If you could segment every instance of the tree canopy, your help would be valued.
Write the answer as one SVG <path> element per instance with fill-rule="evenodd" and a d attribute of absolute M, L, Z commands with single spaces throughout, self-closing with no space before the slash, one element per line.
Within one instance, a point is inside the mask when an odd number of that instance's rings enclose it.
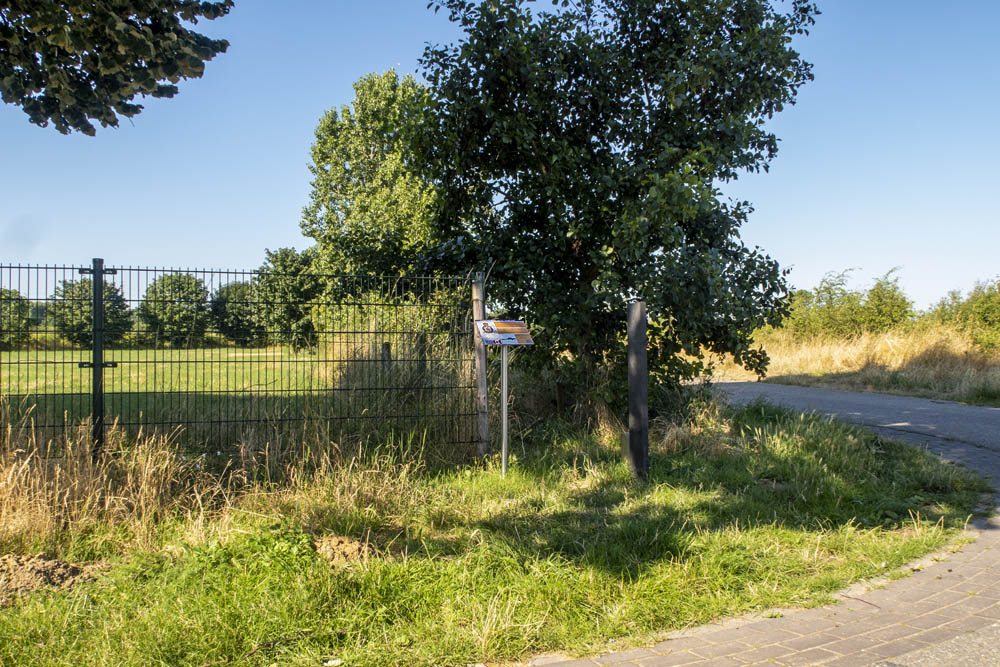
<path fill-rule="evenodd" d="M 280 248 L 274 251 L 265 250 L 265 260 L 254 279 L 253 287 L 258 306 L 256 310 L 256 325 L 260 327 L 270 342 L 290 344 L 296 349 L 307 348 L 313 344 L 315 336 L 315 326 L 310 313 L 324 286 L 313 270 L 316 254 L 315 247 L 299 252 L 292 248 Z"/>
<path fill-rule="evenodd" d="M 6 350 L 11 349 L 16 349 L 27 342 L 30 338 L 31 316 L 31 303 L 17 291 L 5 288 L 0 288 L 0 349 Z"/>
<path fill-rule="evenodd" d="M 731 354 L 746 367 L 761 372 L 768 358 L 751 347 L 751 332 L 787 313 L 787 284 L 775 260 L 741 242 L 738 231 L 752 209 L 747 202 L 724 201 L 717 184 L 765 168 L 777 152 L 777 140 L 764 123 L 794 99 L 800 87 L 812 78 L 811 68 L 789 44 L 794 36 L 805 33 L 819 11 L 808 0 L 792 0 L 782 12 L 769 0 L 584 0 L 556 3 L 552 10 L 532 12 L 525 0 L 444 0 L 432 3 L 465 31 L 458 44 L 427 47 L 421 62 L 435 98 L 434 142 L 429 161 L 443 192 L 441 228 L 463 230 L 481 264 L 493 267 L 489 287 L 493 303 L 536 324 L 551 346 L 534 352 L 585 360 L 620 351 L 626 299 L 644 299 L 650 316 L 651 367 L 674 379 L 697 372 L 702 349 Z M 493 216 L 473 216 L 470 210 L 490 206 Z"/>
<path fill-rule="evenodd" d="M 62 338 L 80 347 L 89 347 L 93 342 L 93 283 L 91 279 L 85 278 L 74 281 L 68 280 L 62 282 L 55 288 L 52 301 L 48 305 L 46 316 L 51 320 L 55 329 Z M 102 341 L 107 345 L 112 346 L 121 343 L 132 326 L 132 316 L 127 302 L 118 286 L 108 282 L 103 283 L 103 298 L 104 308 Z"/>
<path fill-rule="evenodd" d="M 324 272 L 393 274 L 411 271 L 430 246 L 433 220 L 436 213 L 437 195 L 434 185 L 428 182 L 413 165 L 418 153 L 416 146 L 430 119 L 430 93 L 411 76 L 400 79 L 393 70 L 380 74 L 370 74 L 354 84 L 356 96 L 353 104 L 329 110 L 320 120 L 311 154 L 312 191 L 309 205 L 304 208 L 301 226 L 304 234 L 317 240 L 318 268 Z"/>
<path fill-rule="evenodd" d="M 63 134 L 76 130 L 92 136 L 95 132 L 93 120 L 105 127 L 118 125 L 118 116 L 131 117 L 142 111 L 142 105 L 133 102 L 136 96 L 173 97 L 178 91 L 176 84 L 182 79 L 202 77 L 205 62 L 227 49 L 228 41 L 211 39 L 186 27 L 202 18 L 212 20 L 228 13 L 233 1 L 201 2 L 194 0 L 118 0 L 112 3 L 87 0 L 8 0 L 0 9 L 0 94 L 4 102 L 20 106 L 28 115 L 31 122 L 44 127 L 50 123 Z"/>
<path fill-rule="evenodd" d="M 138 319 L 148 328 L 145 333 L 159 343 L 167 342 L 176 347 L 194 347 L 202 341 L 210 319 L 207 288 L 202 280 L 190 274 L 182 273 L 168 273 L 160 276 L 150 283 L 137 310 Z"/>
<path fill-rule="evenodd" d="M 260 344 L 266 342 L 265 330 L 262 322 L 261 305 L 257 300 L 257 294 L 253 283 L 237 281 L 223 285 L 215 290 L 210 302 L 210 312 L 213 325 L 216 331 L 238 345 L 245 346 Z"/>

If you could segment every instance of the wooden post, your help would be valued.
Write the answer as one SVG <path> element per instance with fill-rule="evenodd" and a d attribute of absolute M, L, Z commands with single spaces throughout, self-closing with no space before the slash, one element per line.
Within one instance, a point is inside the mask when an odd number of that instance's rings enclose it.
<path fill-rule="evenodd" d="M 645 302 L 633 302 L 628 304 L 627 315 L 628 340 L 627 347 L 628 377 L 629 440 L 628 459 L 634 474 L 640 479 L 645 479 L 648 473 L 649 464 L 648 391 L 647 346 L 647 328 Z"/>
<path fill-rule="evenodd" d="M 488 436 L 487 388 L 487 365 L 486 348 L 480 337 L 474 334 L 475 348 L 476 381 L 477 395 L 478 451 L 480 456 L 485 456 L 488 452 L 489 445 Z M 474 320 L 485 320 L 485 280 L 483 272 L 476 272 L 473 277 L 472 288 L 472 307 Z"/>

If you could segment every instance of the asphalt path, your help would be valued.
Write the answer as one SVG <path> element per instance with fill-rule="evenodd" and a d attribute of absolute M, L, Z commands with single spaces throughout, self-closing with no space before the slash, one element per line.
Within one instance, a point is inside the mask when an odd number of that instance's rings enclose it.
<path fill-rule="evenodd" d="M 960 451 L 964 445 L 1000 452 L 1000 408 L 973 406 L 948 401 L 757 382 L 723 382 L 714 385 L 716 389 L 726 395 L 733 404 L 742 405 L 761 400 L 770 404 L 805 412 L 813 412 L 851 422 L 870 428 L 885 437 L 920 444 L 945 446 L 949 442 L 952 446 L 948 450 Z"/>

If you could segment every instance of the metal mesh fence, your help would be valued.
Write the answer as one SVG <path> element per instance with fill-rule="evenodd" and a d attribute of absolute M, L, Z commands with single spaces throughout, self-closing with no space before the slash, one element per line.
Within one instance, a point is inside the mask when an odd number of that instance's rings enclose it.
<path fill-rule="evenodd" d="M 67 439 L 88 432 L 99 443 L 106 429 L 120 429 L 130 434 L 173 433 L 180 447 L 223 453 L 257 438 L 318 437 L 339 443 L 414 434 L 436 444 L 468 445 L 476 440 L 474 353 L 470 312 L 470 284 L 464 279 L 429 277 L 374 277 L 272 272 L 104 267 L 96 259 L 91 267 L 0 265 L 0 408 L 5 427 L 31 430 L 32 440 L 51 449 Z"/>

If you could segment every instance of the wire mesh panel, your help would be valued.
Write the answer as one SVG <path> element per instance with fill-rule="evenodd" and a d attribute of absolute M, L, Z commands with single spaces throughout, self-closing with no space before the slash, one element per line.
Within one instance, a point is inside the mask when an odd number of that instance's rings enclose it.
<path fill-rule="evenodd" d="M 92 407 L 92 371 L 87 368 L 91 358 L 91 323 L 89 317 L 93 283 L 82 273 L 87 267 L 60 266 L 0 265 L 0 421 L 9 433 L 15 430 L 32 444 L 58 442 L 90 420 Z"/>
<path fill-rule="evenodd" d="M 473 345 L 467 281 L 448 278 L 338 276 L 325 274 L 109 267 L 103 271 L 100 376 L 95 376 L 93 301 L 97 294 L 85 267 L 38 267 L 0 266 L 3 309 L 0 313 L 0 393 L 8 424 L 27 424 L 48 444 L 93 422 L 95 406 L 102 407 L 105 425 L 132 434 L 171 433 L 184 448 L 223 453 L 277 438 L 318 438 L 340 444 L 415 435 L 433 444 L 469 444 L 475 440 L 475 402 Z"/>

